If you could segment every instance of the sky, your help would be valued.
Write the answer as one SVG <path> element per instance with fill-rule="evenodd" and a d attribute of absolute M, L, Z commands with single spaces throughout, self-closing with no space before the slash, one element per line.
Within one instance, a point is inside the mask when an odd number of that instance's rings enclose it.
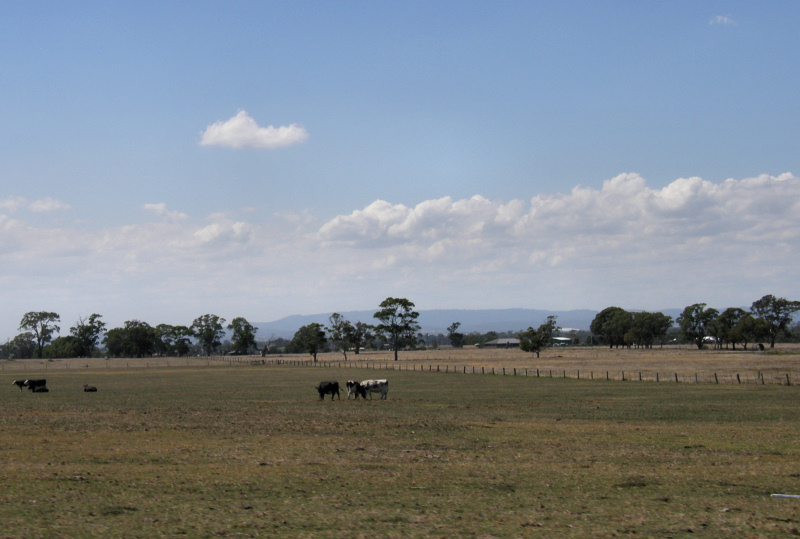
<path fill-rule="evenodd" d="M 371 309 L 388 297 L 406 297 L 420 309 L 530 308 L 535 309 L 668 309 L 702 302 L 714 307 L 748 306 L 765 294 L 800 300 L 800 49 L 800 2 L 408 1 L 364 2 L 20 2 L 0 0 L 0 339 L 13 338 L 26 311 L 58 312 L 63 336 L 80 319 L 97 312 L 111 329 L 131 319 L 185 326 L 203 314 L 268 322 L 288 315 Z"/>

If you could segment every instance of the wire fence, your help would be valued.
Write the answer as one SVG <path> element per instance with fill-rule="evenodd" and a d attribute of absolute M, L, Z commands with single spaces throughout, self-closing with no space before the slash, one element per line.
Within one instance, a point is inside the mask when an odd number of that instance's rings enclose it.
<path fill-rule="evenodd" d="M 562 369 L 546 368 L 461 365 L 418 362 L 352 361 L 308 360 L 289 358 L 263 358 L 259 356 L 209 356 L 186 358 L 173 357 L 94 359 L 83 361 L 42 361 L 24 360 L 0 363 L 0 372 L 7 373 L 36 372 L 65 370 L 159 368 L 198 367 L 208 366 L 281 365 L 316 368 L 358 369 L 363 370 L 421 372 L 447 374 L 573 379 L 578 380 L 669 383 L 724 384 L 793 385 L 800 379 L 800 373 L 788 371 L 751 371 L 733 372 L 725 371 L 669 372 L 654 370 L 616 370 Z"/>

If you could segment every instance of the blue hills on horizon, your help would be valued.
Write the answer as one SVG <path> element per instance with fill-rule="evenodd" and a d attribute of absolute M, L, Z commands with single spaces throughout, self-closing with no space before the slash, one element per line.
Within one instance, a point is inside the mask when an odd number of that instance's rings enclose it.
<path fill-rule="evenodd" d="M 599 311 L 585 309 L 561 311 L 535 309 L 511 308 L 509 309 L 480 309 L 476 310 L 448 309 L 419 310 L 420 315 L 418 321 L 422 333 L 439 334 L 447 334 L 447 329 L 453 322 L 460 322 L 459 332 L 467 334 L 472 332 L 485 333 L 491 331 L 503 332 L 510 331 L 516 332 L 525 330 L 529 327 L 536 327 L 545 322 L 548 315 L 556 315 L 559 327 L 588 331 L 592 321 Z M 332 312 L 308 315 L 292 315 L 270 322 L 252 323 L 258 328 L 257 339 L 280 338 L 291 339 L 300 327 L 313 323 L 319 323 L 326 327 L 329 323 Z M 374 325 L 377 321 L 373 316 L 378 309 L 338 313 L 352 323 L 361 322 Z M 680 309 L 660 310 L 674 319 L 683 311 Z"/>

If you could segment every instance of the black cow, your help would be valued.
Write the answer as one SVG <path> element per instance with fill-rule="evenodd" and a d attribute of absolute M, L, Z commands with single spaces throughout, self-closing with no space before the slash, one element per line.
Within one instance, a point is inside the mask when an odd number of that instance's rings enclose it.
<path fill-rule="evenodd" d="M 46 379 L 29 379 L 24 381 L 24 385 L 32 392 L 47 392 L 46 383 Z M 43 391 L 39 388 L 44 388 L 44 391 Z"/>
<path fill-rule="evenodd" d="M 324 400 L 324 396 L 327 394 L 331 394 L 331 399 L 333 401 L 334 395 L 338 396 L 340 400 L 339 386 L 338 382 L 334 381 L 330 381 L 326 382 L 320 382 L 315 388 L 319 392 L 320 400 Z"/>
<path fill-rule="evenodd" d="M 92 385 L 85 384 L 83 387 L 84 392 L 97 392 L 97 388 L 94 386 L 90 386 Z"/>

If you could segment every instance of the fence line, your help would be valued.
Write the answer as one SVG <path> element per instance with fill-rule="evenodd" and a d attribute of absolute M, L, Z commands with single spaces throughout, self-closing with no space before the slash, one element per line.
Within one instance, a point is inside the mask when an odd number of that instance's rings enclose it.
<path fill-rule="evenodd" d="M 770 373 L 766 375 L 763 371 L 738 373 L 700 372 L 689 373 L 650 371 L 614 371 L 608 370 L 598 371 L 564 370 L 554 372 L 551 368 L 546 371 L 537 368 L 465 366 L 398 362 L 343 361 L 280 359 L 263 359 L 259 360 L 236 358 L 250 364 L 286 365 L 321 368 L 354 368 L 352 369 L 433 372 L 448 374 L 476 374 L 498 376 L 553 378 L 618 381 L 633 381 L 663 383 L 728 384 L 793 385 L 800 377 L 784 373 Z M 220 357 L 211 359 L 231 362 L 230 358 Z"/>
<path fill-rule="evenodd" d="M 727 384 L 793 385 L 800 379 L 800 375 L 794 375 L 788 372 L 771 372 L 766 374 L 762 371 L 738 373 L 724 372 L 699 372 L 689 373 L 656 371 L 566 370 L 512 367 L 494 367 L 402 362 L 305 360 L 280 358 L 268 359 L 255 356 L 211 356 L 203 358 L 153 358 L 149 360 L 137 359 L 133 367 L 130 360 L 125 362 L 125 368 L 151 368 L 198 366 L 225 363 L 229 365 L 283 365 L 322 368 L 348 368 L 352 369 L 433 372 L 444 374 L 465 374 L 499 376 L 575 379 L 580 380 L 633 381 L 662 383 Z M 90 366 L 65 363 L 60 367 L 64 370 L 79 370 Z M 58 364 L 49 365 L 45 362 L 37 366 L 42 370 L 57 370 Z M 123 368 L 121 363 L 113 368 Z M 5 363 L 0 370 L 5 373 Z M 94 368 L 110 368 L 107 362 L 104 367 Z M 25 367 L 37 367 L 30 364 Z M 22 364 L 15 362 L 15 366 Z"/>

